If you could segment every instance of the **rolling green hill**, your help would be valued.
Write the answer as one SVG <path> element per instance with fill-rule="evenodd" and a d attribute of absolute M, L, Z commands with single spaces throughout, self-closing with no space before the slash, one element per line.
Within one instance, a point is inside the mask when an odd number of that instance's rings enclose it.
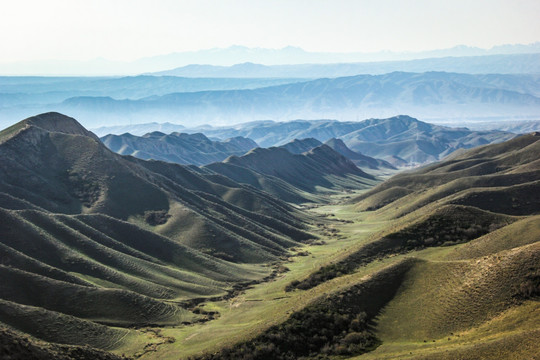
<path fill-rule="evenodd" d="M 368 192 L 355 199 L 358 209 L 371 210 L 382 208 L 390 209 L 402 216 L 410 212 L 435 202 L 468 205 L 490 211 L 513 215 L 530 215 L 540 211 L 537 190 L 540 177 L 540 164 L 538 157 L 540 150 L 540 137 L 538 133 L 531 133 L 500 144 L 481 147 L 453 156 L 446 161 L 428 166 L 415 172 L 399 174 Z"/>

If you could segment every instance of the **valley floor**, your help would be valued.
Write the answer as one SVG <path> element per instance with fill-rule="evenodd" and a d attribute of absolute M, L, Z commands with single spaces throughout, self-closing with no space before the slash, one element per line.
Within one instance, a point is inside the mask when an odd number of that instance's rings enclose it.
<path fill-rule="evenodd" d="M 252 286 L 236 297 L 226 300 L 201 303 L 198 307 L 201 313 L 216 313 L 210 321 L 183 326 L 137 329 L 131 330 L 115 353 L 143 359 L 180 359 L 217 352 L 221 349 L 250 339 L 272 326 L 282 323 L 293 313 L 325 295 L 335 293 L 364 281 L 377 272 L 406 258 L 416 258 L 417 264 L 408 273 L 395 296 L 376 318 L 374 333 L 383 343 L 373 351 L 356 357 L 354 359 L 395 359 L 399 358 L 446 359 L 500 358 L 505 359 L 534 359 L 540 351 L 540 346 L 536 340 L 540 335 L 540 302 L 529 300 L 501 305 L 495 295 L 486 294 L 489 290 L 489 277 L 508 272 L 507 268 L 496 270 L 507 265 L 505 260 L 517 255 L 511 252 L 538 254 L 538 243 L 531 241 L 515 250 L 505 250 L 494 257 L 486 255 L 470 259 L 459 255 L 467 252 L 467 244 L 429 248 L 418 251 L 393 255 L 375 260 L 349 274 L 332 279 L 308 290 L 285 291 L 285 287 L 294 280 L 302 280 L 322 266 L 341 260 L 362 246 L 379 238 L 381 234 L 396 226 L 395 221 L 376 216 L 369 212 L 359 212 L 350 205 L 341 204 L 349 194 L 334 197 L 334 204 L 309 208 L 315 219 L 314 228 L 322 237 L 318 243 L 295 249 L 295 255 L 283 260 L 282 273 L 270 281 Z M 540 218 L 536 216 L 528 226 L 540 227 Z"/>

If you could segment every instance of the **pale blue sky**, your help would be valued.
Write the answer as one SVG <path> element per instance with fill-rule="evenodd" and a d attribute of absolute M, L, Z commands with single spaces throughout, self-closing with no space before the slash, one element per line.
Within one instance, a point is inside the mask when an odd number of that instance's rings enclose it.
<path fill-rule="evenodd" d="M 134 60 L 138 58 L 174 52 L 240 45 L 251 47 L 280 48 L 289 45 L 301 47 L 309 51 L 344 52 L 371 52 L 383 50 L 402 51 L 417 51 L 452 47 L 459 44 L 489 48 L 495 45 L 514 43 L 532 43 L 540 40 L 540 0 L 325 0 L 224 0 L 218 1 L 136 0 L 18 0 L 3 2 L 0 8 L 0 62 L 25 61 L 49 59 L 84 60 L 99 57 L 115 60 Z"/>

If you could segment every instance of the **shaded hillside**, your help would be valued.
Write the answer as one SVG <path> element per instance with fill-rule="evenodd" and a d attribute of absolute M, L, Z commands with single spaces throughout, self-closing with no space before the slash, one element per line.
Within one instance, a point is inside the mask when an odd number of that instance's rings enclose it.
<path fill-rule="evenodd" d="M 109 151 L 95 137 L 53 132 L 29 125 L 24 127 L 15 136 L 3 142 L 0 150 L 5 160 L 3 161 L 1 190 L 14 197 L 28 201 L 34 205 L 50 211 L 74 214 L 83 213 L 102 213 L 118 219 L 147 222 L 155 226 L 158 232 L 166 228 L 170 231 L 167 235 L 176 241 L 181 242 L 207 239 L 204 248 L 213 248 L 209 243 L 217 231 L 221 233 L 222 241 L 215 241 L 215 246 L 225 248 L 225 238 L 231 253 L 234 244 L 244 243 L 243 249 L 247 251 L 262 246 L 260 255 L 255 258 L 265 258 L 268 254 L 268 238 L 277 241 L 279 248 L 290 241 L 280 237 L 283 231 L 295 233 L 298 225 L 290 213 L 294 211 L 283 204 L 276 208 L 276 201 L 245 189 L 230 188 L 210 181 L 185 167 L 157 162 L 145 162 L 119 156 Z M 247 200 L 243 208 L 232 202 L 222 201 L 222 196 L 238 191 L 239 197 Z M 149 217 L 163 214 L 163 220 L 152 223 Z M 240 234 L 234 223 L 246 223 Z M 182 222 L 183 226 L 171 226 Z M 273 227 L 281 229 L 273 233 Z"/>
<path fill-rule="evenodd" d="M 121 343 L 126 330 L 110 328 L 102 324 L 124 327 L 143 324 L 175 325 L 198 320 L 201 316 L 184 309 L 171 300 L 223 295 L 236 283 L 260 280 L 268 271 L 240 263 L 267 263 L 288 253 L 288 248 L 313 237 L 307 233 L 299 212 L 283 202 L 263 192 L 228 181 L 212 181 L 212 177 L 184 166 L 156 161 L 149 162 L 115 154 L 73 119 L 57 113 L 47 113 L 20 122 L 0 133 L 0 270 L 3 281 L 0 287 L 0 322 L 45 340 L 104 348 Z"/>
<path fill-rule="evenodd" d="M 304 290 L 312 288 L 328 280 L 354 272 L 357 268 L 388 256 L 394 256 L 398 254 L 406 253 L 431 247 L 444 247 L 468 242 L 479 237 L 511 223 L 516 219 L 504 215 L 494 214 L 471 207 L 447 205 L 431 212 L 427 215 L 411 217 L 405 224 L 362 247 L 348 255 L 344 260 L 321 268 L 302 281 L 297 281 L 288 285 L 286 290 L 300 289 Z"/>
<path fill-rule="evenodd" d="M 0 356 L 2 359 L 19 360 L 46 360 L 50 359 L 63 360 L 119 360 L 127 358 L 102 351 L 97 350 L 87 346 L 83 347 L 62 345 L 55 345 L 46 343 L 6 328 L 0 328 Z"/>
<path fill-rule="evenodd" d="M 258 147 L 256 143 L 250 139 L 239 137 L 230 138 L 224 141 L 212 141 L 202 134 L 198 133 L 194 134 L 187 134 L 174 132 L 168 135 L 161 132 L 152 132 L 139 137 L 128 133 L 121 135 L 108 135 L 101 138 L 101 141 L 111 150 L 122 155 L 131 155 L 138 158 L 146 160 L 150 159 L 159 160 L 181 164 L 204 165 L 213 162 L 221 161 L 232 155 L 242 155 L 253 148 Z"/>
<path fill-rule="evenodd" d="M 388 162 L 384 160 L 373 158 L 354 151 L 350 150 L 341 139 L 332 138 L 326 141 L 325 144 L 330 147 L 334 150 L 352 161 L 356 165 L 361 168 L 374 169 L 389 169 L 394 170 L 397 168 Z"/>
<path fill-rule="evenodd" d="M 369 327 L 375 317 L 380 311 L 394 296 L 408 271 L 414 267 L 415 260 L 407 260 L 386 268 L 367 279 L 347 288 L 331 294 L 321 296 L 303 309 L 294 313 L 285 321 L 278 325 L 271 327 L 260 335 L 249 341 L 224 349 L 218 353 L 199 357 L 204 360 L 251 359 L 257 360 L 270 359 L 317 358 L 321 356 L 327 357 L 333 355 L 356 355 L 371 351 L 381 344 Z"/>
<path fill-rule="evenodd" d="M 374 182 L 374 177 L 357 168 L 352 162 L 325 145 L 321 145 L 303 154 L 293 154 L 283 148 L 274 147 L 267 149 L 257 148 L 240 157 L 234 156 L 228 158 L 223 163 L 228 166 L 233 166 L 250 169 L 258 173 L 279 179 L 299 189 L 313 193 L 319 188 L 331 189 L 336 188 L 364 188 Z M 220 171 L 224 166 L 211 165 L 210 168 Z"/>
<path fill-rule="evenodd" d="M 200 170 L 217 181 L 216 176 L 221 176 L 240 184 L 244 184 L 273 195 L 283 201 L 294 203 L 301 203 L 313 201 L 317 201 L 318 197 L 316 195 L 305 192 L 299 191 L 300 189 L 277 177 L 263 174 L 249 168 L 224 162 L 217 162 L 205 166 Z"/>
<path fill-rule="evenodd" d="M 498 354 L 503 358 L 512 358 L 516 354 L 528 358 L 538 349 L 533 340 L 539 331 L 533 325 L 538 321 L 537 304 L 517 301 L 521 290 L 518 284 L 526 283 L 531 275 L 539 271 L 540 248 L 537 243 L 501 252 L 480 258 L 470 258 L 459 261 L 435 261 L 415 259 L 398 260 L 379 271 L 372 271 L 367 277 L 351 276 L 346 286 L 335 281 L 335 292 L 326 287 L 330 294 L 322 294 L 302 310 L 292 313 L 283 323 L 271 327 L 253 339 L 224 349 L 217 353 L 201 356 L 200 359 L 285 359 L 303 356 L 310 359 L 340 355 L 360 359 L 365 357 L 371 359 L 411 358 L 410 353 L 421 354 L 425 351 L 437 351 L 439 356 L 426 357 L 436 359 L 448 351 L 446 347 L 449 343 L 453 352 L 463 353 L 463 358 L 489 358 L 486 354 Z M 484 341 L 498 339 L 490 346 L 484 346 Z M 528 347 L 522 348 L 524 342 Z"/>
<path fill-rule="evenodd" d="M 540 201 L 538 188 L 540 180 L 540 134 L 532 133 L 502 143 L 480 147 L 458 154 L 445 161 L 425 167 L 414 172 L 399 174 L 354 200 L 358 205 L 358 209 L 369 210 L 392 207 L 398 215 L 403 215 L 434 202 L 474 206 L 485 210 L 512 215 L 529 215 L 538 213 Z"/>

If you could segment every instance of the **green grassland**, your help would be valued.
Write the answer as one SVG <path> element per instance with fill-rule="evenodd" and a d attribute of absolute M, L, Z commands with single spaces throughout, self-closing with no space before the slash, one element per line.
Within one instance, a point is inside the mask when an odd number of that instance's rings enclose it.
<path fill-rule="evenodd" d="M 257 284 L 235 298 L 214 302 L 201 303 L 197 306 L 206 311 L 220 313 L 216 319 L 183 327 L 165 327 L 161 329 L 163 335 L 177 339 L 174 343 L 166 343 L 157 347 L 155 352 L 147 352 L 142 358 L 175 359 L 214 353 L 265 333 L 270 328 L 287 322 L 291 315 L 355 287 L 405 259 L 415 259 L 414 264 L 406 272 L 402 281 L 395 284 L 395 295 L 375 313 L 373 334 L 382 342 L 375 350 L 357 358 L 399 358 L 403 357 L 450 358 L 449 353 L 462 358 L 483 354 L 487 357 L 495 351 L 503 358 L 519 358 L 513 353 L 526 355 L 538 350 L 538 345 L 531 340 L 538 334 L 538 315 L 540 308 L 536 300 L 518 299 L 516 285 L 526 280 L 530 268 L 538 267 L 540 252 L 537 235 L 540 222 L 538 217 L 520 218 L 511 223 L 465 243 L 441 247 L 429 247 L 382 257 L 356 269 L 352 273 L 329 280 L 309 290 L 286 292 L 285 287 L 293 280 L 301 280 L 324 265 L 341 261 L 353 252 L 395 230 L 398 226 L 392 220 L 373 221 L 370 213 L 358 213 L 353 205 L 327 205 L 313 208 L 311 212 L 318 217 L 319 230 L 325 245 L 307 245 L 298 249 L 303 256 L 290 256 L 283 265 L 289 269 L 267 283 Z M 137 353 L 139 344 L 133 342 L 116 349 L 116 353 Z M 520 343 L 527 344 L 522 350 L 514 348 Z M 337 233 L 330 231 L 339 228 Z"/>

